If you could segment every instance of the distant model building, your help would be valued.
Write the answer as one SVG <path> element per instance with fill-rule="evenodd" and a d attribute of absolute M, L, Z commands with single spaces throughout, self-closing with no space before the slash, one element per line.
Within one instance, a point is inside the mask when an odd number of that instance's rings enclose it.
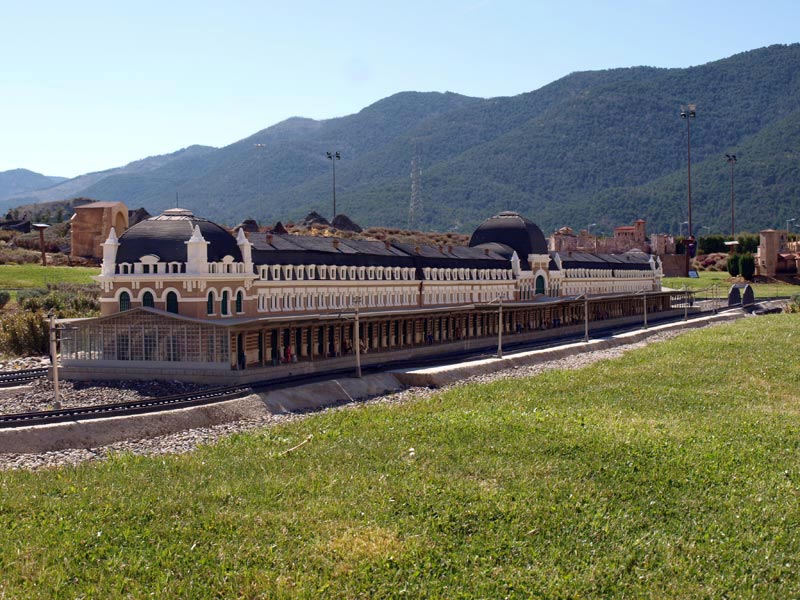
<path fill-rule="evenodd" d="M 113 228 L 116 236 L 128 230 L 129 217 L 128 210 L 125 204 L 121 202 L 94 202 L 75 207 L 75 213 L 71 219 L 71 257 L 103 258 L 102 244 L 108 237 Z"/>
<path fill-rule="evenodd" d="M 797 252 L 797 242 L 788 242 L 788 231 L 768 229 L 760 231 L 760 242 L 756 256 L 756 275 L 768 277 L 784 274 L 791 274 L 800 272 L 800 256 Z"/>
<path fill-rule="evenodd" d="M 619 226 L 614 228 L 614 239 L 616 244 L 617 250 L 623 252 L 632 249 L 638 249 L 644 251 L 647 242 L 646 227 L 646 221 L 639 219 L 631 226 Z"/>
<path fill-rule="evenodd" d="M 641 312 L 644 297 L 653 312 L 671 310 L 671 295 L 661 292 L 660 260 L 638 251 L 619 255 L 549 252 L 541 229 L 515 212 L 503 212 L 484 221 L 472 235 L 469 247 L 420 245 L 282 233 L 246 232 L 240 228 L 235 236 L 214 223 L 177 207 L 139 223 L 118 237 L 113 227 L 103 245 L 102 273 L 95 277 L 101 287 L 101 318 L 70 321 L 70 335 L 62 341 L 62 358 L 67 378 L 174 378 L 213 382 L 263 380 L 285 373 L 310 373 L 348 363 L 343 359 L 357 343 L 376 362 L 386 352 L 404 352 L 406 356 L 437 353 L 440 344 L 479 344 L 499 331 L 535 337 L 536 331 L 583 322 L 585 307 L 578 294 L 607 295 L 594 301 L 588 319 L 626 318 Z M 355 333 L 351 314 L 359 307 L 362 327 Z M 617 294 L 651 292 L 632 299 Z M 499 323 L 498 303 L 503 301 L 503 321 Z"/>
<path fill-rule="evenodd" d="M 622 226 L 616 227 L 612 238 L 599 237 L 591 234 L 585 229 L 576 234 L 568 227 L 564 227 L 555 232 L 550 238 L 549 247 L 550 251 L 562 252 L 575 251 L 614 254 L 619 254 L 634 250 L 645 252 L 652 252 L 659 255 L 674 253 L 674 241 L 672 237 L 662 234 L 654 234 L 648 244 L 645 220 L 639 219 L 631 226 Z"/>

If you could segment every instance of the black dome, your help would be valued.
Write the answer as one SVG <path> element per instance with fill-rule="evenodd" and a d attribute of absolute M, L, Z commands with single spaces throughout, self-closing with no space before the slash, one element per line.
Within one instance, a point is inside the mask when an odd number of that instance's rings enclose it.
<path fill-rule="evenodd" d="M 170 209 L 160 215 L 140 222 L 128 229 L 119 239 L 119 247 L 116 258 L 116 264 L 138 262 L 143 255 L 158 255 L 160 262 L 187 262 L 187 248 L 186 243 L 192 235 L 195 226 L 198 226 L 203 237 L 208 243 L 208 262 L 218 262 L 230 254 L 237 263 L 242 261 L 241 253 L 234 237 L 222 227 L 206 219 L 194 216 L 190 211 L 182 209 Z"/>
<path fill-rule="evenodd" d="M 485 244 L 495 243 L 504 244 L 516 251 L 519 258 L 526 263 L 529 254 L 535 254 L 544 255 L 548 254 L 548 247 L 547 242 L 540 228 L 531 221 L 515 212 L 506 211 L 494 216 L 484 221 L 475 231 L 470 240 L 469 246 L 473 247 Z"/>

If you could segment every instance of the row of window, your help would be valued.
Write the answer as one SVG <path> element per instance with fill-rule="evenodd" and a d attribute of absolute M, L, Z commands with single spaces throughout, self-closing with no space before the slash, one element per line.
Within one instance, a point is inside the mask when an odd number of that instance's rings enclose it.
<path fill-rule="evenodd" d="M 121 263 L 116 266 L 116 273 L 125 275 L 132 274 L 157 274 L 162 273 L 167 274 L 171 273 L 176 274 L 181 273 L 185 273 L 185 264 L 177 262 L 165 263 L 146 263 Z"/>
<path fill-rule="evenodd" d="M 646 270 L 633 270 L 589 269 L 582 268 L 578 269 L 566 269 L 564 272 L 566 277 L 577 278 L 599 278 L 603 277 L 608 278 L 637 278 L 649 276 L 652 271 Z"/>
<path fill-rule="evenodd" d="M 223 262 L 217 263 L 208 263 L 208 272 L 211 274 L 229 274 L 233 273 L 244 274 L 246 270 L 244 262 L 234 263 L 224 260 Z"/>
<path fill-rule="evenodd" d="M 396 267 L 354 266 L 316 265 L 272 265 L 259 267 L 259 272 L 261 280 L 296 280 L 312 279 L 328 280 L 414 280 L 415 268 Z"/>
<path fill-rule="evenodd" d="M 355 305 L 354 298 L 361 296 L 361 307 L 374 307 L 412 305 L 416 305 L 418 293 L 414 292 L 401 293 L 365 294 L 361 295 L 343 292 L 339 293 L 299 294 L 294 293 L 269 295 L 265 294 L 258 294 L 258 310 L 262 312 L 273 311 L 283 311 L 351 308 Z"/>
<path fill-rule="evenodd" d="M 143 260 L 142 262 L 136 263 L 119 263 L 116 268 L 116 273 L 124 275 L 133 274 L 173 274 L 186 273 L 186 264 L 179 262 L 161 263 Z M 234 273 L 239 274 L 243 274 L 246 272 L 244 263 L 233 263 L 228 261 L 224 261 L 219 263 L 208 263 L 208 272 L 212 274 L 230 274 Z"/>
<path fill-rule="evenodd" d="M 224 290 L 221 294 L 220 303 L 220 316 L 228 316 L 230 313 L 230 298 L 228 290 Z M 215 294 L 213 291 L 208 293 L 207 300 L 207 315 L 215 315 Z M 243 293 L 239 290 L 235 296 L 235 304 L 234 309 L 236 313 L 243 313 Z"/>
<path fill-rule="evenodd" d="M 336 280 L 414 280 L 416 269 L 408 267 L 398 267 L 302 265 L 271 265 L 258 268 L 261 280 L 302 280 L 307 279 Z M 502 269 L 435 268 L 427 267 L 423 269 L 425 280 L 484 280 L 513 279 L 513 271 Z M 186 273 L 186 264 L 176 262 L 164 263 L 140 262 L 142 263 L 120 263 L 116 269 L 117 274 L 133 274 Z M 245 264 L 224 261 L 219 263 L 208 263 L 209 274 L 242 274 L 246 273 Z"/>
<path fill-rule="evenodd" d="M 262 280 L 302 280 L 307 279 L 338 280 L 415 280 L 415 269 L 411 267 L 340 266 L 330 265 L 272 265 L 259 267 L 259 275 Z M 436 268 L 427 267 L 423 269 L 425 280 L 484 280 L 513 279 L 513 271 L 502 269 Z"/>
<path fill-rule="evenodd" d="M 178 314 L 178 297 L 175 291 L 171 291 L 167 293 L 166 300 L 166 311 Z M 119 301 L 119 311 L 131 310 L 131 295 L 126 291 L 120 292 Z M 151 307 L 151 308 L 155 306 L 155 299 L 151 291 L 145 291 L 142 297 L 142 307 Z"/>

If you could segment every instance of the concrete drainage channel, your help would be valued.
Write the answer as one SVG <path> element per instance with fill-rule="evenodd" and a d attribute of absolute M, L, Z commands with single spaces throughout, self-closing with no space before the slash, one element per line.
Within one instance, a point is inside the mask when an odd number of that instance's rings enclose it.
<path fill-rule="evenodd" d="M 441 387 L 473 376 L 486 374 L 510 368 L 531 365 L 583 353 L 635 343 L 661 332 L 698 327 L 743 317 L 745 313 L 737 310 L 591 340 L 587 343 L 577 342 L 542 349 L 509 353 L 502 358 L 486 358 L 449 365 L 394 371 L 368 375 L 362 378 L 342 378 L 256 393 L 240 398 L 207 405 L 122 417 L 113 417 L 0 430 L 0 453 L 36 453 L 77 448 L 94 448 L 125 440 L 157 437 L 190 429 L 261 417 L 266 415 L 316 409 L 336 404 L 377 396 L 411 387 Z"/>

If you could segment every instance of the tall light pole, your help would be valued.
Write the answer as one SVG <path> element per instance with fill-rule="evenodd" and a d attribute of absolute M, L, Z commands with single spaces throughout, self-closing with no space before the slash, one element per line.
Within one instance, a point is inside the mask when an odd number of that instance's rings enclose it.
<path fill-rule="evenodd" d="M 583 300 L 584 310 L 584 342 L 587 343 L 589 342 L 589 304 L 588 293 L 584 293 L 577 297 L 576 300 Z"/>
<path fill-rule="evenodd" d="M 686 250 L 686 257 L 685 262 L 687 274 L 688 273 L 690 262 L 690 247 L 694 241 L 692 223 L 692 206 L 691 183 L 691 142 L 690 123 L 696 116 L 696 104 L 690 104 L 687 106 L 682 106 L 680 116 L 687 122 L 687 155 L 688 209 L 688 236 Z"/>
<path fill-rule="evenodd" d="M 361 379 L 362 375 L 360 349 L 360 333 L 359 308 L 362 301 L 361 296 L 354 296 L 353 301 L 355 306 L 354 327 L 353 335 L 354 339 L 353 343 L 354 345 L 356 364 L 356 377 Z"/>
<path fill-rule="evenodd" d="M 788 219 L 786 220 L 787 240 L 788 242 L 788 237 L 790 230 L 790 224 L 798 220 L 795 218 L 791 218 L 793 219 Z"/>
<path fill-rule="evenodd" d="M 737 158 L 735 154 L 725 154 L 727 161 L 730 165 L 731 169 L 731 240 L 735 239 L 735 207 L 734 180 L 734 167 L 737 161 Z"/>
<path fill-rule="evenodd" d="M 498 324 L 498 342 L 497 357 L 502 359 L 503 357 L 502 341 L 503 327 L 503 298 L 504 297 L 500 296 L 499 301 Z"/>
<path fill-rule="evenodd" d="M 265 179 L 263 164 L 261 157 L 266 148 L 266 144 L 260 143 L 255 143 L 254 146 L 258 155 L 257 163 L 258 167 L 258 192 L 264 196 L 263 200 L 266 201 L 266 196 L 264 192 L 265 187 L 264 183 Z M 177 206 L 177 197 L 176 199 L 176 208 Z M 267 217 L 269 215 L 264 215 Z"/>
<path fill-rule="evenodd" d="M 54 409 L 61 409 L 59 386 L 57 336 L 57 332 L 54 314 L 51 312 L 49 316 L 49 330 L 50 352 L 53 377 L 54 395 Z"/>
<path fill-rule="evenodd" d="M 336 214 L 336 204 L 335 181 L 335 167 L 336 161 L 341 159 L 341 155 L 339 151 L 330 152 L 330 151 L 326 153 L 327 158 L 332 161 L 333 169 L 333 210 L 332 221 Z"/>

